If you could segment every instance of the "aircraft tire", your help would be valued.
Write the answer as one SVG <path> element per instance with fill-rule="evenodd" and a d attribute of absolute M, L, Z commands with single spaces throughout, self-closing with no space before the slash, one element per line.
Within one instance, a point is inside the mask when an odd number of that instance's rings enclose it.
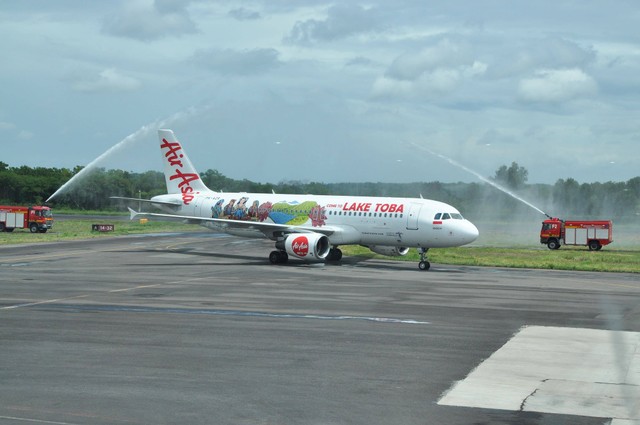
<path fill-rule="evenodd" d="M 272 264 L 276 264 L 280 263 L 280 252 L 278 251 L 272 251 L 269 256 L 269 260 Z"/>
<path fill-rule="evenodd" d="M 418 265 L 419 269 L 422 271 L 426 271 L 430 269 L 430 263 L 427 261 L 420 261 Z"/>
<path fill-rule="evenodd" d="M 343 255 L 341 250 L 337 248 L 332 248 L 329 252 L 328 256 L 326 257 L 326 261 L 334 261 L 336 262 L 341 260 Z"/>
<path fill-rule="evenodd" d="M 273 264 L 277 264 L 286 263 L 288 260 L 288 256 L 286 252 L 274 250 L 270 253 L 269 257 L 269 261 Z"/>

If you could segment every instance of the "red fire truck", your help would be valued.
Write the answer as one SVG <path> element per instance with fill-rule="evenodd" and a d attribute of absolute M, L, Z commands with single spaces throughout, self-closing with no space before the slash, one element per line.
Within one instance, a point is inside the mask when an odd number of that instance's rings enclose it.
<path fill-rule="evenodd" d="M 28 228 L 33 233 L 44 233 L 53 227 L 53 216 L 50 208 L 46 206 L 32 206 L 28 207 L 20 206 L 0 206 L 0 232 L 11 232 L 16 228 Z"/>
<path fill-rule="evenodd" d="M 562 220 L 558 218 L 552 218 L 543 221 L 540 236 L 540 242 L 547 245 L 549 249 L 559 249 L 562 244 L 567 245 L 575 245 L 588 246 L 590 250 L 599 250 L 604 246 L 613 242 L 612 235 L 612 222 L 608 220 Z"/>

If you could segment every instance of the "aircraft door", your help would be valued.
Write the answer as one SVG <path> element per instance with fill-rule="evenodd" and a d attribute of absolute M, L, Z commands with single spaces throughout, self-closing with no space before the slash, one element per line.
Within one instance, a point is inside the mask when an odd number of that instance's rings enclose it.
<path fill-rule="evenodd" d="M 422 207 L 422 204 L 417 204 L 413 203 L 415 204 L 410 204 L 409 209 L 407 216 L 407 230 L 418 230 L 418 220 L 420 211 Z"/>

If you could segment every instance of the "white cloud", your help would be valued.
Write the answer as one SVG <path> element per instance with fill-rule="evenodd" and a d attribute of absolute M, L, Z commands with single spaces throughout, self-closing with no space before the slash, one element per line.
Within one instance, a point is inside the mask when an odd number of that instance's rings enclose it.
<path fill-rule="evenodd" d="M 545 69 L 570 69 L 577 68 L 584 69 L 596 61 L 596 51 L 590 46 L 582 46 L 573 41 L 555 37 L 544 37 L 542 38 L 518 38 L 502 41 L 501 48 L 491 51 L 492 61 L 495 65 L 491 69 L 491 75 L 498 77 L 522 76 L 530 73 L 534 70 Z M 493 44 L 499 40 L 490 40 Z"/>
<path fill-rule="evenodd" d="M 74 90 L 85 92 L 120 91 L 131 91 L 140 88 L 141 84 L 139 81 L 134 78 L 126 76 L 118 72 L 116 69 L 111 68 L 101 71 L 97 77 L 88 78 L 77 82 L 73 85 Z"/>
<path fill-rule="evenodd" d="M 423 74 L 431 72 L 437 69 L 448 68 L 453 68 L 473 61 L 471 53 L 467 47 L 460 43 L 453 42 L 448 39 L 444 39 L 433 45 L 425 47 L 418 51 L 409 51 L 397 57 L 390 66 L 386 73 L 388 77 L 400 80 L 414 80 L 420 78 Z"/>
<path fill-rule="evenodd" d="M 466 42 L 452 40 L 444 38 L 420 49 L 407 51 L 394 59 L 383 76 L 377 78 L 373 85 L 372 91 L 373 97 L 392 98 L 414 98 L 418 99 L 453 92 L 466 81 L 479 77 L 486 73 L 488 65 L 482 61 L 474 59 L 474 54 Z"/>
<path fill-rule="evenodd" d="M 173 37 L 197 32 L 196 26 L 187 11 L 188 1 L 162 0 L 126 0 L 123 4 L 123 8 L 117 13 L 107 17 L 103 23 L 103 31 L 108 34 L 122 37 L 131 38 L 143 41 L 151 41 L 166 37 Z"/>
<path fill-rule="evenodd" d="M 594 79 L 581 70 L 572 69 L 541 70 L 537 72 L 535 77 L 524 79 L 519 83 L 518 93 L 521 98 L 526 101 L 539 102 L 549 102 L 553 103 L 566 101 L 581 97 L 592 95 L 597 91 L 597 85 Z"/>
<path fill-rule="evenodd" d="M 6 106 L 0 109 L 0 133 L 18 140 L 18 131 L 27 127 L 33 134 L 30 153 L 18 148 L 3 150 L 3 163 L 66 167 L 84 164 L 140 126 L 194 105 L 209 104 L 218 109 L 176 125 L 175 130 L 194 148 L 202 169 L 246 161 L 254 166 L 220 169 L 233 177 L 267 181 L 292 178 L 290 169 L 272 166 L 283 158 L 265 150 L 265 140 L 281 141 L 283 146 L 297 145 L 299 152 L 341 151 L 329 161 L 308 161 L 304 171 L 322 181 L 429 179 L 465 179 L 444 165 L 437 171 L 424 166 L 425 158 L 403 158 L 404 173 L 391 172 L 384 167 L 353 166 L 355 156 L 362 165 L 380 158 L 396 158 L 397 147 L 405 140 L 434 140 L 444 153 L 464 163 L 486 167 L 489 174 L 501 164 L 524 163 L 534 147 L 563 144 L 563 150 L 606 143 L 616 164 L 615 173 L 601 176 L 583 166 L 586 160 L 577 155 L 574 169 L 553 169 L 534 163 L 529 174 L 549 182 L 569 175 L 579 180 L 626 179 L 638 175 L 638 131 L 634 114 L 640 107 L 640 63 L 634 6 L 626 3 L 574 5 L 542 0 L 508 8 L 482 3 L 425 2 L 414 0 L 351 2 L 331 2 L 322 0 L 278 1 L 129 0 L 94 2 L 64 1 L 4 2 L 0 19 L 0 48 L 4 53 L 0 74 Z M 146 151 L 135 154 L 134 170 L 157 169 L 156 157 Z M 45 153 L 51 143 L 65 147 L 64 154 L 54 158 Z M 531 128 L 547 130 L 543 138 L 526 130 Z M 580 129 L 591 128 L 588 138 Z"/>
<path fill-rule="evenodd" d="M 338 3 L 340 4 L 333 6 L 328 9 L 326 19 L 322 20 L 312 19 L 297 22 L 285 40 L 290 43 L 305 44 L 330 41 L 341 39 L 354 35 L 371 31 L 379 27 L 377 16 L 373 9 L 368 9 L 358 5 Z"/>

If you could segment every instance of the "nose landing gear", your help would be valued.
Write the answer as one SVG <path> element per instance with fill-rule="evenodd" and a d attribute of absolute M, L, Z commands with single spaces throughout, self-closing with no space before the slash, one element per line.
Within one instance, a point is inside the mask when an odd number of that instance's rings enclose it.
<path fill-rule="evenodd" d="M 427 262 L 427 256 L 426 256 L 428 249 L 429 248 L 419 248 L 420 257 L 420 261 L 418 265 L 418 266 L 421 271 L 425 271 L 430 269 L 430 264 L 428 260 Z"/>

